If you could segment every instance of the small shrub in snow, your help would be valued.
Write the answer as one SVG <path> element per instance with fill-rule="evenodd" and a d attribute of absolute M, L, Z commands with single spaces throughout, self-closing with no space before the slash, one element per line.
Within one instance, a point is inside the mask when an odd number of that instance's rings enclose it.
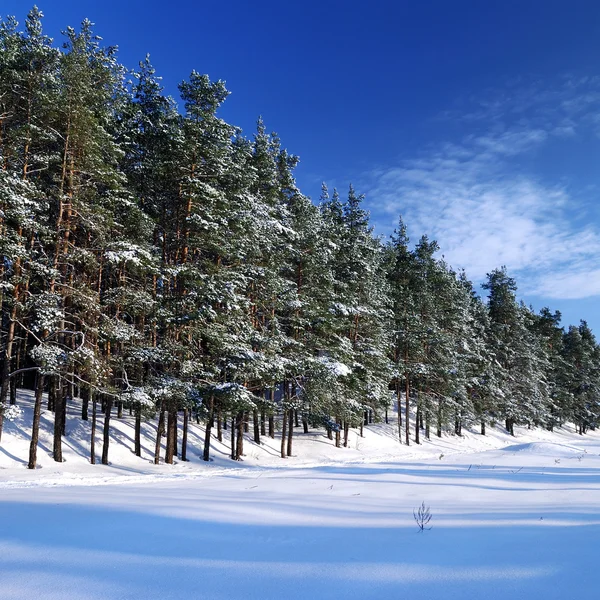
<path fill-rule="evenodd" d="M 429 530 L 433 527 L 428 526 L 432 518 L 430 507 L 425 505 L 424 500 L 421 505 L 417 509 L 413 510 L 413 515 L 419 529 L 419 531 Z"/>

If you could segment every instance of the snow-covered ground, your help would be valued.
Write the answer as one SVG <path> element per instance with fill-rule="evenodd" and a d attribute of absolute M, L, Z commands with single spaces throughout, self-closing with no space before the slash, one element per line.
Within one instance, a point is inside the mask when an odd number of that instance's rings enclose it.
<path fill-rule="evenodd" d="M 110 466 L 88 464 L 89 425 L 70 415 L 63 464 L 57 464 L 50 458 L 51 438 L 44 431 L 39 456 L 41 468 L 33 472 L 25 469 L 31 413 L 27 393 L 19 401 L 25 409 L 22 418 L 6 425 L 0 449 L 0 599 L 200 599 L 273 598 L 435 600 L 473 599 L 574 600 L 600 598 L 595 569 L 600 557 L 600 433 L 578 436 L 570 428 L 556 432 L 518 430 L 516 439 L 492 428 L 486 437 L 467 432 L 462 440 L 451 436 L 410 447 L 398 444 L 393 424 L 366 427 L 364 439 L 352 433 L 349 448 L 336 449 L 321 433 L 299 434 L 294 444 L 294 457 L 282 461 L 278 456 L 278 442 L 266 439 L 263 447 L 247 440 L 243 464 L 228 460 L 226 446 L 213 445 L 214 461 L 206 465 L 199 458 L 203 429 L 195 426 L 190 434 L 189 463 L 150 465 L 154 425 L 145 425 L 144 458 L 133 455 L 133 425 L 129 418 L 114 422 Z M 433 529 L 419 532 L 412 511 L 422 502 L 431 507 Z M 101 423 L 96 447 L 100 450 Z"/>

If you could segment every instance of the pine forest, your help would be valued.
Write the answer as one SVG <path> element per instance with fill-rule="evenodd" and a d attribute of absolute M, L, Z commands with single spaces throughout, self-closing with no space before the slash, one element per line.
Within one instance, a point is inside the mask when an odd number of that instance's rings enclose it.
<path fill-rule="evenodd" d="M 586 322 L 563 327 L 560 312 L 545 308 L 538 313 L 518 300 L 517 284 L 502 265 L 488 274 L 482 298 L 467 276 L 442 260 L 437 243 L 425 237 L 410 241 L 401 216 L 391 240 L 376 236 L 359 190 L 338 191 L 324 186 L 318 202 L 311 201 L 296 185 L 294 173 L 298 160 L 260 118 L 251 136 L 220 118 L 219 109 L 229 94 L 224 83 L 194 71 L 179 86 L 179 103 L 167 96 L 148 57 L 133 71 L 120 64 L 115 47 L 105 47 L 88 20 L 77 30 L 68 27 L 58 45 L 43 33 L 41 12 L 33 7 L 23 25 L 8 17 L 0 23 L 0 428 L 18 412 L 17 389 L 32 389 L 35 397 L 28 468 L 36 468 L 41 410 L 53 411 L 53 458 L 61 463 L 67 407 L 80 406 L 82 420 L 91 422 L 89 461 L 109 463 L 111 418 L 135 417 L 134 452 L 140 457 L 140 430 L 145 421 L 158 423 L 154 463 L 186 460 L 188 423 L 205 423 L 204 460 L 210 460 L 211 439 L 230 441 L 231 459 L 241 460 L 248 438 L 259 444 L 263 436 L 281 440 L 281 458 L 292 456 L 294 437 L 317 428 L 328 433 L 332 455 L 347 442 L 350 428 L 361 432 L 373 422 L 397 422 L 400 445 L 411 445 L 436 436 L 461 436 L 465 427 L 485 435 L 487 427 L 501 426 L 511 433 L 516 425 L 552 430 L 569 421 L 582 434 L 596 427 L 600 416 L 600 348 Z M 103 439 L 102 447 L 94 447 L 97 432 Z"/>

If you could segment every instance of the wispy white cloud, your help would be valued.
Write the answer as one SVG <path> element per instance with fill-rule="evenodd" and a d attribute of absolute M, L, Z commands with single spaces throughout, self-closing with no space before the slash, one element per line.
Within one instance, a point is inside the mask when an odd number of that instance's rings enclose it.
<path fill-rule="evenodd" d="M 600 132 L 600 82 L 593 79 L 567 80 L 553 90 L 541 90 L 538 84 L 525 89 L 517 88 L 490 101 L 479 101 L 476 112 L 446 113 L 445 117 L 460 120 L 468 131 L 459 141 L 443 142 L 417 158 L 369 174 L 370 185 L 369 196 L 374 204 L 374 218 L 384 226 L 390 223 L 390 217 L 402 214 L 413 235 L 425 234 L 438 241 L 448 262 L 455 267 L 464 268 L 473 280 L 482 282 L 487 272 L 502 264 L 517 276 L 521 291 L 533 295 L 557 298 L 581 298 L 600 295 L 600 223 L 590 222 L 581 226 L 581 218 L 589 201 L 589 190 L 580 197 L 577 181 L 555 182 L 548 175 L 529 171 L 522 164 L 548 144 L 573 143 L 574 139 L 591 131 Z"/>

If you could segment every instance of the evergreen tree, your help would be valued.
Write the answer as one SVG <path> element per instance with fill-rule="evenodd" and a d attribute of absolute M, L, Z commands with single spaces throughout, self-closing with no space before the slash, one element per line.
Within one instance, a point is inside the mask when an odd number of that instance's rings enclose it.
<path fill-rule="evenodd" d="M 585 321 L 581 321 L 579 326 L 570 326 L 564 337 L 563 356 L 570 366 L 569 375 L 566 381 L 572 400 L 569 416 L 575 424 L 579 433 L 584 434 L 587 430 L 596 426 L 600 415 L 600 349 L 590 329 Z"/>
<path fill-rule="evenodd" d="M 504 397 L 500 402 L 500 410 L 508 431 L 514 435 L 514 425 L 518 423 L 541 425 L 547 421 L 546 409 L 549 393 L 545 376 L 546 366 L 538 339 L 531 332 L 531 313 L 527 308 L 517 303 L 515 293 L 517 288 L 514 279 L 508 276 L 506 269 L 502 268 L 494 271 L 488 275 L 488 281 L 482 286 L 489 291 L 489 307 L 491 324 L 492 342 L 498 366 L 498 378 Z"/>

